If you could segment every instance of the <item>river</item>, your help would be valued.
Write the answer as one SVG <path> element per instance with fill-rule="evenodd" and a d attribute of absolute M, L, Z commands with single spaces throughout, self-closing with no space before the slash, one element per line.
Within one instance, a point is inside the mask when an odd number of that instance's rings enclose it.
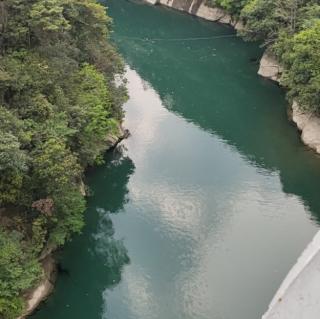
<path fill-rule="evenodd" d="M 262 53 L 257 44 L 247 43 L 234 36 L 234 31 L 227 26 L 211 23 L 161 7 L 155 7 L 124 0 L 108 0 L 106 4 L 114 21 L 113 38 L 127 64 L 128 87 L 130 98 L 126 105 L 125 127 L 133 134 L 115 150 L 106 154 L 106 164 L 88 173 L 87 182 L 92 191 L 86 214 L 86 226 L 82 235 L 74 238 L 57 257 L 66 272 L 60 274 L 55 292 L 32 318 L 43 319 L 259 319 L 266 310 L 271 299 L 286 274 L 319 227 L 320 213 L 319 187 L 320 177 L 320 159 L 301 143 L 297 130 L 287 119 L 286 103 L 283 91 L 274 84 L 257 76 L 257 60 Z"/>

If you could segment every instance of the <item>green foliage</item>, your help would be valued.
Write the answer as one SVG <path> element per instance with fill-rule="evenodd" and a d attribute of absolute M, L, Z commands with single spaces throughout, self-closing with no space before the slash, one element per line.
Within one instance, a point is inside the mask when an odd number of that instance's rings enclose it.
<path fill-rule="evenodd" d="M 284 85 L 289 88 L 289 97 L 296 100 L 303 107 L 314 112 L 320 112 L 320 19 L 311 27 L 303 30 L 296 34 L 291 38 L 282 37 L 275 49 L 280 57 L 285 66 L 285 70 L 281 80 Z"/>
<path fill-rule="evenodd" d="M 38 255 L 41 251 L 43 248 L 46 241 L 47 230 L 46 219 L 44 216 L 39 216 L 33 220 L 32 225 L 32 236 L 31 245 L 33 254 Z"/>
<path fill-rule="evenodd" d="M 85 207 L 85 201 L 83 197 L 78 188 L 68 190 L 65 194 L 58 196 L 53 196 L 56 204 L 55 209 L 55 215 L 53 219 L 54 225 L 51 230 L 50 237 L 50 242 L 60 245 L 62 245 L 70 238 L 71 234 L 80 232 L 84 224 L 83 219 L 83 214 Z"/>
<path fill-rule="evenodd" d="M 14 318 L 23 308 L 23 302 L 19 297 L 19 293 L 34 284 L 41 277 L 41 269 L 36 257 L 32 253 L 30 247 L 23 237 L 22 234 L 16 231 L 9 233 L 0 228 L 0 313 L 4 315 L 7 318 Z"/>
<path fill-rule="evenodd" d="M 267 43 L 274 42 L 278 35 L 279 31 L 283 28 L 287 28 L 291 21 L 291 5 L 292 0 L 280 0 L 276 1 L 272 0 L 250 0 L 243 9 L 241 13 L 241 17 L 245 22 L 245 29 L 243 32 L 244 36 L 251 40 L 258 40 L 267 41 Z"/>
<path fill-rule="evenodd" d="M 70 28 L 70 25 L 63 15 L 64 8 L 63 5 L 63 1 L 59 0 L 43 0 L 40 2 L 38 1 L 33 4 L 30 11 L 30 23 L 33 28 L 39 29 L 39 32 L 43 31 L 52 32 L 63 32 L 69 28 Z"/>
<path fill-rule="evenodd" d="M 85 201 L 80 192 L 79 185 L 85 168 L 100 161 L 107 146 L 107 136 L 114 133 L 123 117 L 122 105 L 126 98 L 126 93 L 123 85 L 115 86 L 115 75 L 123 72 L 123 62 L 108 40 L 112 20 L 106 15 L 105 8 L 93 0 L 1 0 L 0 5 L 0 203 L 0 208 L 8 209 L 21 212 L 18 218 L 24 226 L 19 223 L 11 223 L 7 230 L 0 230 L 0 318 L 16 318 L 24 306 L 19 296 L 24 290 L 33 286 L 39 275 L 39 267 L 37 258 L 48 241 L 56 245 L 61 245 L 75 233 L 79 233 L 83 225 L 83 213 L 85 209 Z"/>
<path fill-rule="evenodd" d="M 247 39 L 264 41 L 264 45 L 270 46 L 273 51 L 284 66 L 284 72 L 280 82 L 288 88 L 288 96 L 290 100 L 295 99 L 300 107 L 311 112 L 320 112 L 320 91 L 319 70 L 320 62 L 319 55 L 320 49 L 319 34 L 320 12 L 320 5 L 315 1 L 280 0 L 276 1 L 266 0 L 251 0 L 244 8 L 241 15 L 245 22 L 245 29 L 241 32 Z"/>
<path fill-rule="evenodd" d="M 50 138 L 38 147 L 33 155 L 33 166 L 35 183 L 39 189 L 38 192 L 43 192 L 43 194 L 60 194 L 62 193 L 71 186 L 76 186 L 78 181 L 79 181 L 81 170 L 76 158 L 66 146 L 64 141 L 54 138 Z"/>
<path fill-rule="evenodd" d="M 227 11 L 230 14 L 236 17 L 239 17 L 242 9 L 246 4 L 249 0 L 210 0 L 210 1 L 212 5 L 220 7 Z"/>
<path fill-rule="evenodd" d="M 24 174 L 27 169 L 27 158 L 25 152 L 20 149 L 20 144 L 16 136 L 6 132 L 0 130 L 0 134 L 1 138 L 0 143 L 0 205 L 14 203 L 18 200 L 21 190 Z"/>
<path fill-rule="evenodd" d="M 75 103 L 81 111 L 81 116 L 80 120 L 77 124 L 77 128 L 78 132 L 77 137 L 77 149 L 82 163 L 93 165 L 96 159 L 102 152 L 105 146 L 107 133 L 113 131 L 117 123 L 111 114 L 112 110 L 111 100 L 109 92 L 107 88 L 106 81 L 102 73 L 98 72 L 93 66 L 86 64 L 79 72 L 76 77 L 77 88 L 74 91 L 75 96 L 74 97 Z"/>
<path fill-rule="evenodd" d="M 7 298 L 9 297 L 4 298 L 0 297 L 0 312 L 4 317 L 5 318 L 10 319 L 14 319 L 18 317 L 22 312 L 24 308 L 24 302 L 22 298 L 21 297 L 17 297 Z"/>

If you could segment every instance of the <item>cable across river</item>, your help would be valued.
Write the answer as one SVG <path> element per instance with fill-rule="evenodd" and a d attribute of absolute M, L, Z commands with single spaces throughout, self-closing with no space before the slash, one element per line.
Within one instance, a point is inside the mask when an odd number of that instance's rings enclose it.
<path fill-rule="evenodd" d="M 228 34 L 226 35 L 221 35 L 209 37 L 198 37 L 178 38 L 141 38 L 137 37 L 121 36 L 117 36 L 118 39 L 130 40 L 134 40 L 146 42 L 165 41 L 170 42 L 189 41 L 209 40 L 214 39 L 229 38 L 233 37 L 237 37 L 237 35 L 235 34 Z"/>

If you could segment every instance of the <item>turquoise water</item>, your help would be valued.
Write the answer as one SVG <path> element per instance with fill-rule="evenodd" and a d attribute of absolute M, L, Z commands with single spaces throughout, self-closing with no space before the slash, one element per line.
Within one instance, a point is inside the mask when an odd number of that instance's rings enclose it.
<path fill-rule="evenodd" d="M 86 216 L 87 225 L 82 235 L 75 238 L 57 257 L 62 266 L 68 272 L 60 275 L 55 292 L 45 305 L 34 315 L 33 319 L 254 319 L 261 317 L 282 280 L 301 252 L 317 231 L 320 218 L 319 184 L 320 178 L 320 159 L 302 144 L 295 128 L 287 121 L 285 94 L 276 85 L 262 79 L 256 74 L 258 66 L 254 61 L 263 54 L 256 44 L 249 44 L 234 36 L 232 29 L 225 26 L 206 22 L 175 11 L 123 0 L 110 0 L 106 2 L 110 14 L 114 19 L 114 40 L 127 64 L 128 87 L 130 99 L 125 106 L 126 112 L 125 125 L 133 134 L 115 150 L 106 154 L 106 164 L 88 173 L 87 182 L 94 194 L 89 198 Z"/>

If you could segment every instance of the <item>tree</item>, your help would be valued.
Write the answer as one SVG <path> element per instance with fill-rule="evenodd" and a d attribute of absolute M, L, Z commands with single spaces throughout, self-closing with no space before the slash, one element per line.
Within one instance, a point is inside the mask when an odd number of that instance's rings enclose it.
<path fill-rule="evenodd" d="M 242 33 L 246 39 L 264 41 L 266 46 L 275 42 L 281 29 L 286 28 L 289 26 L 292 20 L 291 15 L 291 1 L 283 0 L 250 0 L 243 9 L 241 13 L 241 17 L 245 22 L 245 27 Z"/>
<path fill-rule="evenodd" d="M 76 136 L 75 148 L 79 154 L 81 162 L 85 165 L 93 165 L 96 159 L 106 148 L 106 136 L 114 131 L 117 123 L 112 117 L 111 101 L 109 92 L 107 87 L 107 83 L 102 73 L 98 72 L 95 67 L 85 64 L 75 77 L 74 102 L 78 109 L 78 114 L 81 115 L 77 118 L 77 122 L 73 123 L 74 127 L 78 132 Z"/>
<path fill-rule="evenodd" d="M 9 319 L 17 317 L 23 308 L 23 301 L 20 296 L 24 289 L 33 286 L 37 265 L 36 260 L 46 243 L 51 242 L 60 246 L 75 233 L 79 233 L 83 226 L 83 213 L 85 209 L 85 200 L 80 192 L 79 185 L 85 168 L 96 163 L 106 149 L 106 138 L 123 118 L 122 104 L 127 96 L 124 87 L 115 85 L 115 74 L 123 72 L 123 62 L 109 42 L 111 19 L 107 16 L 104 8 L 94 0 L 0 0 L 0 201 L 1 211 L 9 212 L 10 221 L 0 236 L 0 318 Z M 23 267 L 26 271 L 24 279 L 19 272 Z M 11 263 L 14 276 L 10 272 L 9 263 Z"/>
<path fill-rule="evenodd" d="M 25 152 L 20 149 L 20 144 L 16 136 L 13 135 L 0 130 L 0 134 L 1 138 L 0 143 L 0 205 L 14 203 L 18 200 L 20 193 L 24 176 L 27 169 L 27 157 Z"/>
<path fill-rule="evenodd" d="M 240 15 L 241 11 L 246 4 L 249 0 L 211 0 L 211 3 L 217 6 L 220 6 L 233 16 L 237 17 L 237 19 Z"/>
<path fill-rule="evenodd" d="M 37 186 L 37 190 L 38 194 L 62 194 L 71 186 L 77 186 L 81 174 L 81 169 L 76 158 L 67 147 L 64 141 L 55 137 L 50 137 L 33 152 L 33 163 L 34 181 Z"/>
<path fill-rule="evenodd" d="M 24 240 L 23 235 L 17 232 L 9 233 L 0 228 L 0 314 L 3 314 L 7 319 L 15 318 L 22 310 L 24 305 L 22 300 L 20 299 L 19 294 L 33 284 L 40 278 L 41 274 L 40 266 L 36 258 L 30 253 L 30 249 Z"/>
<path fill-rule="evenodd" d="M 320 112 L 320 31 L 320 20 L 318 20 L 312 27 L 299 32 L 291 39 L 282 40 L 280 50 L 278 46 L 278 52 L 281 52 L 281 59 L 285 66 L 285 70 L 282 79 L 283 84 L 288 87 L 290 98 L 297 100 L 302 108 L 315 112 Z"/>

